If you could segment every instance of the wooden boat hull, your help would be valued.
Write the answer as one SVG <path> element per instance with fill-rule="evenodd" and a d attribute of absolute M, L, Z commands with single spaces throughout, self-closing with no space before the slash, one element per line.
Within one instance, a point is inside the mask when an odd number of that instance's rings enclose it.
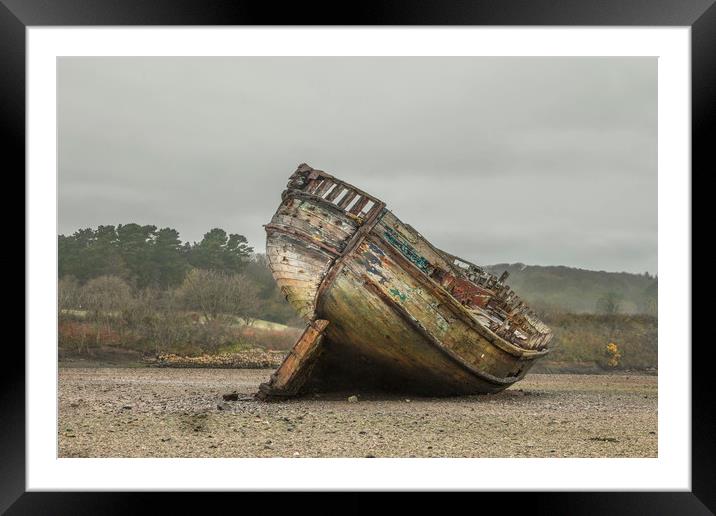
<path fill-rule="evenodd" d="M 523 378 L 535 361 L 546 354 L 547 350 L 522 349 L 494 333 L 443 288 L 431 275 L 437 267 L 447 267 L 446 258 L 410 226 L 403 223 L 374 198 L 371 210 L 352 213 L 327 201 L 320 191 L 317 196 L 289 189 L 267 229 L 267 255 L 276 280 L 289 301 L 309 324 L 309 328 L 275 377 L 261 388 L 263 398 L 290 396 L 313 390 L 358 389 L 375 388 L 434 395 L 472 394 L 497 392 Z"/>

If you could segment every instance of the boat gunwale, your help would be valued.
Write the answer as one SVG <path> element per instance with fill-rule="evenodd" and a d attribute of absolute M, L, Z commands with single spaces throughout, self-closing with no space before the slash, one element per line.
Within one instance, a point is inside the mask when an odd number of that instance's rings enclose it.
<path fill-rule="evenodd" d="M 414 264 L 408 260 L 388 242 L 379 235 L 373 233 L 372 237 L 381 241 L 392 258 L 396 258 L 403 268 L 407 268 L 411 277 L 426 284 L 430 292 L 438 292 L 447 307 L 456 315 L 465 321 L 491 344 L 516 357 L 533 359 L 549 354 L 550 349 L 546 348 L 542 350 L 533 350 L 522 348 L 504 339 L 485 326 L 467 309 L 438 283 L 427 275 Z"/>
<path fill-rule="evenodd" d="M 320 202 L 322 208 L 326 207 L 339 215 L 345 216 L 359 227 L 361 225 L 360 221 L 365 219 L 347 212 L 331 202 L 326 200 L 326 199 L 315 194 L 298 189 L 289 187 L 282 192 L 282 204 L 289 198 L 299 198 L 305 200 Z"/>
<path fill-rule="evenodd" d="M 310 174 L 314 173 L 323 178 L 334 182 L 354 191 L 360 196 L 368 198 L 376 204 L 386 204 L 376 197 L 358 188 L 351 184 L 339 179 L 332 175 L 321 170 L 315 169 L 304 163 L 297 167 L 297 169 L 291 177 L 287 190 L 294 190 L 308 195 L 312 195 L 315 197 L 325 201 L 324 198 L 304 191 L 299 189 L 293 188 L 290 185 L 295 175 L 301 173 L 307 172 Z"/>
<path fill-rule="evenodd" d="M 438 255 L 444 255 L 453 271 L 457 267 L 453 262 L 457 260 L 482 270 L 483 268 L 473 263 L 458 256 L 443 251 L 435 246 L 412 226 L 406 223 L 402 223 L 416 233 L 422 240 L 425 245 Z M 476 322 L 496 337 L 511 346 L 516 346 L 518 349 L 528 351 L 544 351 L 546 355 L 550 350 L 550 348 L 546 347 L 542 349 L 537 349 L 523 348 L 498 335 L 488 327 L 479 322 L 474 314 L 466 309 L 465 309 Z M 460 307 L 463 308 L 465 307 L 449 292 L 441 285 L 434 281 L 433 278 L 426 274 L 425 276 L 438 286 L 452 298 L 456 300 Z M 540 323 L 544 325 L 540 318 L 533 313 L 531 313 L 531 316 L 537 319 Z M 516 293 L 514 294 L 523 302 L 522 298 Z M 381 240 L 386 241 L 381 235 Z M 407 262 L 414 266 L 409 260 Z M 392 215 L 397 219 L 398 216 Z M 390 246 L 390 242 L 387 242 Z M 531 308 L 530 312 L 532 312 Z"/>

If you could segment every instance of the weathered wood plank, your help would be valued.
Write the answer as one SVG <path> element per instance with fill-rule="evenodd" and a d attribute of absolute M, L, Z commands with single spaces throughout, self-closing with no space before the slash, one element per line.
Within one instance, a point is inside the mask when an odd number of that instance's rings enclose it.
<path fill-rule="evenodd" d="M 261 384 L 259 392 L 261 398 L 266 399 L 276 397 L 295 395 L 307 380 L 311 362 L 315 359 L 319 352 L 324 330 L 329 324 L 329 320 L 318 319 L 308 325 L 281 365 L 271 377 L 270 381 L 266 384 Z"/>
<path fill-rule="evenodd" d="M 334 183 L 330 180 L 326 179 L 321 184 L 315 191 L 314 194 L 320 197 L 324 197 L 323 196 Z"/>
<path fill-rule="evenodd" d="M 355 191 L 350 191 L 340 202 L 338 205 L 339 208 L 344 209 L 348 206 L 353 199 L 358 195 Z"/>
<path fill-rule="evenodd" d="M 349 212 L 354 215 L 358 215 L 365 206 L 370 200 L 368 197 L 362 197 L 350 208 Z"/>
<path fill-rule="evenodd" d="M 339 194 L 343 192 L 345 189 L 342 185 L 338 184 L 336 184 L 336 185 L 332 191 L 325 197 L 326 201 L 331 202 L 332 202 L 337 198 Z"/>

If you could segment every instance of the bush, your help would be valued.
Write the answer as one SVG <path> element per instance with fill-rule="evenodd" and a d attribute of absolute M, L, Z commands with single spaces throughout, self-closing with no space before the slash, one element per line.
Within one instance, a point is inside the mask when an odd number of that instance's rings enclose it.
<path fill-rule="evenodd" d="M 544 322 L 554 330 L 555 337 L 550 345 L 551 351 L 548 360 L 563 363 L 586 362 L 595 363 L 605 368 L 642 369 L 657 367 L 658 349 L 658 322 L 656 317 L 646 315 L 600 314 L 555 314 L 543 315 Z M 615 344 L 619 357 L 614 365 L 614 354 L 608 351 L 607 346 L 611 343 Z"/>
<path fill-rule="evenodd" d="M 112 315 L 119 311 L 125 309 L 132 300 L 132 294 L 130 286 L 121 278 L 114 276 L 100 276 L 89 281 L 82 287 L 81 296 L 82 300 L 88 311 L 93 312 L 95 318 L 100 318 Z"/>
<path fill-rule="evenodd" d="M 188 273 L 177 294 L 184 304 L 185 308 L 199 311 L 206 320 L 212 320 L 224 315 L 232 315 L 240 317 L 245 320 L 253 320 L 259 312 L 259 299 L 257 293 L 257 287 L 245 276 L 241 274 L 231 274 L 210 270 L 194 269 Z"/>

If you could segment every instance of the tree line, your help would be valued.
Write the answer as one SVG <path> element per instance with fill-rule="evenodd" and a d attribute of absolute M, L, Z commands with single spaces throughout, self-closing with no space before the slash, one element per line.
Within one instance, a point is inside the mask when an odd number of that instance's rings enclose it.
<path fill-rule="evenodd" d="M 198 243 L 181 242 L 177 230 L 149 225 L 127 224 L 81 229 L 70 235 L 58 235 L 58 298 L 60 346 L 78 352 L 88 352 L 93 348 L 110 345 L 154 352 L 185 350 L 212 351 L 235 344 L 247 336 L 246 328 L 256 319 L 264 319 L 282 324 L 299 325 L 300 321 L 283 297 L 274 280 L 264 255 L 254 253 L 244 236 L 215 228 L 207 232 Z"/>
<path fill-rule="evenodd" d="M 58 277 L 71 276 L 83 283 L 92 278 L 111 275 L 122 278 L 137 288 L 153 287 L 163 289 L 178 286 L 192 268 L 211 270 L 230 274 L 244 272 L 253 252 L 245 237 L 239 234 L 228 234 L 223 229 L 215 228 L 206 233 L 199 243 L 181 242 L 178 231 L 171 228 L 158 228 L 153 225 L 132 224 L 100 225 L 96 229 L 90 228 L 81 229 L 69 236 L 58 235 Z"/>

